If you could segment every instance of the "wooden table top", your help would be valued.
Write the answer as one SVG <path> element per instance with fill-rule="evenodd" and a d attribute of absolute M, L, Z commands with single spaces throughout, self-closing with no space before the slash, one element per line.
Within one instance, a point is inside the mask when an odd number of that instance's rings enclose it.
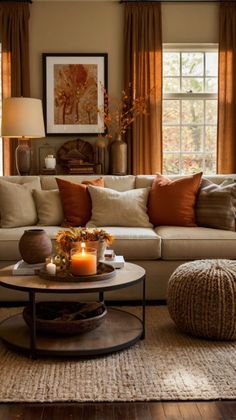
<path fill-rule="evenodd" d="M 26 292 L 31 292 L 29 291 L 44 293 L 78 293 L 99 292 L 103 292 L 128 287 L 141 281 L 145 276 L 145 269 L 144 269 L 136 264 L 126 262 L 123 268 L 116 270 L 116 275 L 110 279 L 104 280 L 85 282 L 67 282 L 69 281 L 60 282 L 43 279 L 36 275 L 20 275 L 14 276 L 12 273 L 13 265 L 0 269 L 0 285 L 4 287 L 16 290 L 20 290 Z"/>

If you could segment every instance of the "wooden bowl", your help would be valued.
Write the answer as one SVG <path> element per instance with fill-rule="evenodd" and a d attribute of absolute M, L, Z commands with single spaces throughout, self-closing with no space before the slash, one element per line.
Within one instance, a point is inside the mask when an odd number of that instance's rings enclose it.
<path fill-rule="evenodd" d="M 99 327 L 104 320 L 107 314 L 107 310 L 104 303 L 92 302 L 87 303 L 83 302 L 36 302 L 36 332 L 44 332 L 49 334 L 68 335 L 76 335 L 85 333 Z M 27 325 L 31 328 L 32 324 L 31 310 L 29 305 L 23 309 L 23 317 Z M 78 317 L 81 310 L 85 313 L 87 309 L 88 318 L 80 319 L 72 319 Z M 91 310 L 89 312 L 89 306 Z"/>

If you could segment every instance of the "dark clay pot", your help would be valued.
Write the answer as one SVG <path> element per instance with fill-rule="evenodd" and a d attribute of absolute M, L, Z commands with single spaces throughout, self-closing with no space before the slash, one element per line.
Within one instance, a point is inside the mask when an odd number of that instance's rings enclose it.
<path fill-rule="evenodd" d="M 52 253 L 52 244 L 50 239 L 46 233 L 43 229 L 30 229 L 24 231 L 24 233 L 20 239 L 19 244 L 19 249 L 22 259 L 26 262 L 30 264 L 43 263 L 48 256 Z"/>

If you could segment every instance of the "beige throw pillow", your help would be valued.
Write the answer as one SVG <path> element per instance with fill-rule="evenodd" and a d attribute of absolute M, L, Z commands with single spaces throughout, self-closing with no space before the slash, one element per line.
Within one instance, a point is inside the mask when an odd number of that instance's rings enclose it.
<path fill-rule="evenodd" d="M 2 228 L 11 228 L 25 226 L 31 226 L 37 224 L 37 214 L 32 192 L 34 189 L 41 188 L 38 180 L 23 184 L 17 184 L 3 180 L 0 180 L 0 203 L 1 225 Z"/>
<path fill-rule="evenodd" d="M 149 188 L 139 189 L 135 189 L 123 192 L 119 192 L 111 189 L 92 186 L 88 186 L 88 190 L 90 194 L 92 202 L 92 216 L 87 225 L 88 227 L 99 226 L 107 226 L 148 227 L 152 227 L 147 214 L 147 201 L 149 192 Z"/>
<path fill-rule="evenodd" d="M 209 227 L 219 229 L 235 231 L 235 224 L 236 202 L 236 183 L 231 184 L 227 185 L 227 182 L 223 182 L 223 184 L 218 185 L 211 182 L 207 180 L 203 180 L 199 195 L 197 200 L 196 209 L 196 217 L 198 226 Z"/>
<path fill-rule="evenodd" d="M 34 190 L 33 195 L 35 202 L 37 211 L 38 219 L 38 224 L 45 226 L 60 226 L 64 219 L 64 214 L 61 200 L 59 190 Z"/>

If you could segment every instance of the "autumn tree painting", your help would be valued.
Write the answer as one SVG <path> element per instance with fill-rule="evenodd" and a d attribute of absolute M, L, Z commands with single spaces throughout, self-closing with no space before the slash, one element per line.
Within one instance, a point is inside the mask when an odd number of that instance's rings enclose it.
<path fill-rule="evenodd" d="M 98 95 L 97 64 L 54 64 L 54 124 L 66 125 L 88 125 L 97 124 L 98 118 L 97 108 L 98 100 Z"/>

